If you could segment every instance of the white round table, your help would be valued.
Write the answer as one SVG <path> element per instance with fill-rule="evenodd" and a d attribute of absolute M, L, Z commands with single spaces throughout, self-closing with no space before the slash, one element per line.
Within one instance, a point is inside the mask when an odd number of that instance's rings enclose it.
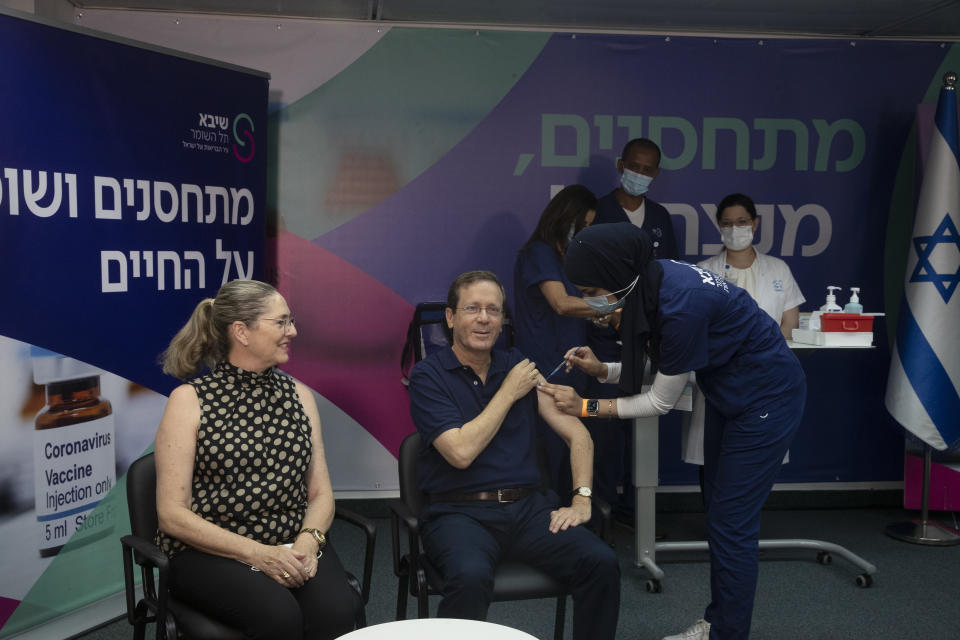
<path fill-rule="evenodd" d="M 512 628 L 492 623 L 471 620 L 436 618 L 427 618 L 397 621 L 379 624 L 356 630 L 340 637 L 340 640 L 447 640 L 454 638 L 458 640 L 537 640 L 534 636 Z"/>

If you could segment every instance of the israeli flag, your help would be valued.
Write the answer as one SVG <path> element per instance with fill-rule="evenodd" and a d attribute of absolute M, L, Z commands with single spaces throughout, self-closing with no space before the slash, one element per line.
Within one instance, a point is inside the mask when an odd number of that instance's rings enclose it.
<path fill-rule="evenodd" d="M 936 124 L 931 142 L 914 225 L 905 278 L 905 291 L 891 363 L 885 402 L 888 411 L 906 429 L 935 449 L 944 450 L 960 440 L 960 293 L 957 289 L 960 278 L 960 154 L 958 150 L 958 120 L 956 86 L 957 73 L 949 72 L 945 76 L 936 111 Z"/>

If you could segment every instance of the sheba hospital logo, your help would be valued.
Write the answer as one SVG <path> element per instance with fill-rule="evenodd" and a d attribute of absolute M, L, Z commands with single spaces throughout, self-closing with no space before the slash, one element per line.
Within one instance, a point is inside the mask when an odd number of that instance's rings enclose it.
<path fill-rule="evenodd" d="M 191 139 L 182 141 L 183 147 L 200 152 L 211 152 L 227 154 L 232 153 L 241 163 L 249 163 L 254 157 L 255 153 L 254 124 L 252 119 L 247 113 L 241 113 L 235 116 L 232 120 L 227 116 L 205 113 L 199 113 L 197 127 L 189 129 Z"/>
<path fill-rule="evenodd" d="M 233 133 L 234 143 L 232 148 L 235 156 L 239 161 L 245 163 L 249 162 L 253 159 L 255 151 L 255 144 L 253 135 L 254 127 L 253 122 L 249 115 L 242 113 L 233 118 Z"/>

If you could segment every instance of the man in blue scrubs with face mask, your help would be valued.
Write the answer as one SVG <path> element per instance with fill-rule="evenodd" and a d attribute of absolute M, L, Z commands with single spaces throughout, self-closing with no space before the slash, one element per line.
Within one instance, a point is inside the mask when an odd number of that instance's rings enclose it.
<path fill-rule="evenodd" d="M 653 242 L 654 259 L 679 259 L 675 236 L 668 211 L 662 206 L 645 196 L 649 187 L 659 173 L 661 151 L 657 144 L 647 138 L 636 138 L 627 142 L 617 162 L 617 170 L 620 175 L 620 186 L 598 200 L 594 225 L 608 223 L 630 222 L 647 233 Z M 619 519 L 630 521 L 632 512 L 631 447 L 631 422 L 626 420 L 590 418 L 584 421 L 594 441 L 596 478 L 595 487 L 598 493 L 613 506 Z M 588 343 L 602 361 L 605 357 L 615 362 L 620 356 L 617 332 L 612 328 L 592 326 L 589 330 Z M 601 398 L 615 397 L 610 387 L 588 379 L 586 392 L 590 397 Z M 618 493 L 617 487 L 622 487 L 622 493 Z"/>
<path fill-rule="evenodd" d="M 635 138 L 626 144 L 617 163 L 617 170 L 620 175 L 620 186 L 598 200 L 594 224 L 621 222 L 631 222 L 646 232 L 652 238 L 656 259 L 679 259 L 675 236 L 668 211 L 662 206 L 646 197 L 647 190 L 659 173 L 661 151 L 657 144 L 647 138 Z"/>

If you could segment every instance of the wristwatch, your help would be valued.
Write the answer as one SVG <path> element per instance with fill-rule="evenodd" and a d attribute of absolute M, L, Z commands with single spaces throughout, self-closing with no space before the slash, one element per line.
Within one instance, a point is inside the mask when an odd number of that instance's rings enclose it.
<path fill-rule="evenodd" d="M 298 536 L 304 533 L 309 533 L 316 541 L 318 545 L 318 551 L 322 551 L 326 545 L 326 539 L 325 534 L 318 529 L 314 528 L 304 528 L 297 534 Z"/>
<path fill-rule="evenodd" d="M 587 401 L 586 412 L 588 417 L 599 417 L 599 399 L 591 399 Z"/>
<path fill-rule="evenodd" d="M 592 498 L 592 488 L 584 486 L 580 486 L 573 491 L 572 495 L 575 496 L 579 495 L 588 498 Z"/>

